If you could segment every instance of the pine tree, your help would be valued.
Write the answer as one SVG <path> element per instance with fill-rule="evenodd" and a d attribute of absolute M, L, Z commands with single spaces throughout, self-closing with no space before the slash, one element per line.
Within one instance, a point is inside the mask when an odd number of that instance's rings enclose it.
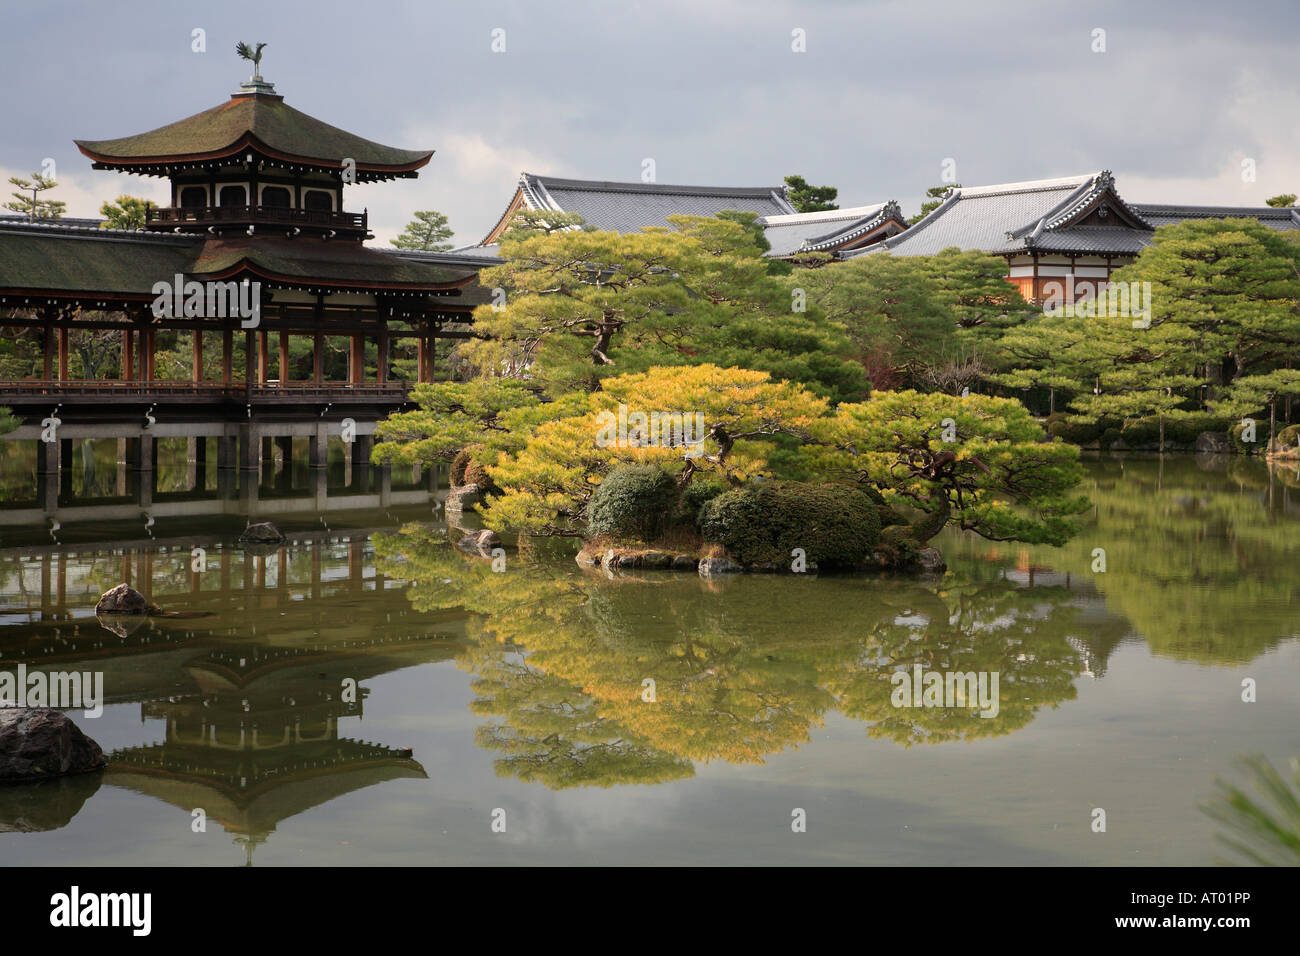
<path fill-rule="evenodd" d="M 790 204 L 799 212 L 803 213 L 834 210 L 840 208 L 833 202 L 838 194 L 838 188 L 829 186 L 812 186 L 800 175 L 793 174 L 785 177 Z"/>
<path fill-rule="evenodd" d="M 397 248 L 423 251 L 444 251 L 453 248 L 452 244 L 445 241 L 453 235 L 446 216 L 436 211 L 428 210 L 414 213 L 415 218 L 408 223 L 403 233 L 397 238 L 389 241 Z"/>
<path fill-rule="evenodd" d="M 9 182 L 22 190 L 11 193 L 15 200 L 4 204 L 6 208 L 35 220 L 62 218 L 67 205 L 63 201 L 38 198 L 39 194 L 58 185 L 57 181 L 35 172 L 31 181 L 17 176 L 9 178 Z"/>

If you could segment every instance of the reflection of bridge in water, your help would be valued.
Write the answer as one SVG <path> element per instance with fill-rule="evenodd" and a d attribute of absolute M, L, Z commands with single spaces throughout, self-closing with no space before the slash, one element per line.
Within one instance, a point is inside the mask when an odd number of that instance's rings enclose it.
<path fill-rule="evenodd" d="M 139 425 L 59 425 L 52 441 L 41 441 L 41 426 L 25 425 L 6 437 L 0 485 L 0 527 L 47 527 L 50 520 L 58 523 L 124 521 L 236 514 L 255 517 L 427 504 L 438 488 L 437 468 L 371 465 L 375 423 L 323 420 L 251 424 L 196 423 Z"/>
<path fill-rule="evenodd" d="M 142 723 L 162 721 L 161 737 L 111 751 L 107 772 L 72 786 L 6 788 L 0 794 L 0 831 L 64 826 L 102 783 L 155 797 L 186 812 L 201 807 L 243 846 L 249 858 L 281 821 L 353 791 L 395 779 L 427 776 L 403 741 L 377 742 L 349 737 L 346 721 L 362 718 L 370 679 L 404 668 L 453 658 L 464 638 L 463 615 L 458 612 L 425 613 L 412 610 L 402 582 L 377 571 L 369 539 L 377 523 L 374 512 L 340 512 L 326 529 L 306 515 L 279 522 L 289 541 L 284 546 L 245 550 L 232 542 L 243 522 L 228 515 L 214 518 L 196 533 L 106 544 L 114 525 L 99 525 L 95 541 L 0 549 L 0 668 L 8 670 L 23 662 L 30 671 L 101 671 L 107 704 L 139 703 Z M 171 615 L 96 620 L 93 607 L 103 588 L 125 579 Z M 390 527 L 430 514 L 428 508 L 394 508 L 382 521 Z M 157 526 L 175 533 L 187 519 L 168 519 Z M 69 525 L 73 537 L 89 538 L 92 532 Z M 204 562 L 195 563 L 193 548 L 203 548 Z"/>

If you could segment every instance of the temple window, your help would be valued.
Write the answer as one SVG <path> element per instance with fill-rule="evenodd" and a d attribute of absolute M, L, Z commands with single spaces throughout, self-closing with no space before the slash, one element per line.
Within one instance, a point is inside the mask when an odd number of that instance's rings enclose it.
<path fill-rule="evenodd" d="M 219 195 L 220 199 L 219 204 L 222 206 L 243 206 L 248 204 L 247 199 L 247 193 L 244 185 L 229 185 L 221 188 Z"/>
<path fill-rule="evenodd" d="M 292 204 L 292 197 L 288 188 L 277 186 L 266 186 L 262 189 L 261 198 L 261 205 L 274 208 L 290 208 Z"/>
<path fill-rule="evenodd" d="M 308 210 L 329 212 L 333 210 L 333 200 L 330 193 L 323 190 L 306 190 L 304 197 L 304 208 Z"/>

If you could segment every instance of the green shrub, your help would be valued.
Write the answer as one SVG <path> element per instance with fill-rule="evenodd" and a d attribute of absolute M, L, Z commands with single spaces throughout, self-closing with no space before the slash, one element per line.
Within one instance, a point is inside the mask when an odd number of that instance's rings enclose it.
<path fill-rule="evenodd" d="M 674 476 L 653 465 L 629 465 L 615 468 L 604 478 L 591 499 L 588 510 L 588 528 L 590 537 L 604 536 L 650 542 L 662 535 L 678 506 L 678 489 Z"/>
<path fill-rule="evenodd" d="M 892 524 L 882 528 L 878 547 L 884 566 L 891 568 L 908 568 L 917 562 L 920 545 L 911 532 L 911 528 L 904 524 Z"/>
<path fill-rule="evenodd" d="M 676 524 L 687 525 L 699 530 L 703 506 L 726 491 L 728 486 L 721 479 L 713 477 L 694 478 L 681 492 L 676 517 Z"/>
<path fill-rule="evenodd" d="M 1051 436 L 1061 438 L 1063 441 L 1078 445 L 1089 445 L 1097 442 L 1105 429 L 1116 427 L 1118 423 L 1111 419 L 1103 419 L 1096 422 L 1082 422 L 1072 421 L 1069 413 L 1058 412 L 1048 415 L 1046 429 Z"/>
<path fill-rule="evenodd" d="M 859 563 L 875 548 L 880 530 L 880 517 L 875 503 L 863 492 L 843 486 L 768 481 L 729 491 L 708 502 L 702 510 L 701 533 L 707 543 L 721 544 L 735 560 L 745 564 L 789 565 L 792 549 L 803 548 L 808 560 L 823 568 L 849 567 Z"/>
<path fill-rule="evenodd" d="M 1199 435 L 1204 432 L 1225 433 L 1229 427 L 1227 419 L 1207 413 L 1198 413 L 1185 417 L 1179 417 L 1166 422 L 1166 441 L 1193 446 Z"/>
<path fill-rule="evenodd" d="M 1231 442 L 1238 453 L 1246 455 L 1254 455 L 1262 449 L 1267 440 L 1267 422 L 1255 421 L 1255 442 L 1246 442 L 1241 439 L 1246 426 L 1239 420 L 1228 431 Z"/>
<path fill-rule="evenodd" d="M 1274 439 L 1272 448 L 1274 452 L 1290 451 L 1293 456 L 1297 453 L 1297 447 L 1300 442 L 1300 425 L 1290 425 L 1279 429 Z"/>
<path fill-rule="evenodd" d="M 1160 436 L 1159 422 L 1154 419 L 1143 419 L 1126 422 L 1121 429 L 1120 436 L 1127 445 L 1132 448 L 1138 448 L 1146 446 L 1155 446 L 1159 444 Z M 1166 442 L 1170 441 L 1166 430 Z"/>

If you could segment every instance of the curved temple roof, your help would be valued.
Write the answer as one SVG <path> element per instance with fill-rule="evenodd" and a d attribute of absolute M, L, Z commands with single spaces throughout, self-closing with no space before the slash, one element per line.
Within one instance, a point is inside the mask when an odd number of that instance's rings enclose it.
<path fill-rule="evenodd" d="M 754 212 L 760 216 L 787 214 L 795 211 L 788 201 L 785 186 L 723 187 L 565 179 L 524 172 L 520 174 L 514 197 L 492 230 L 480 245 L 486 246 L 495 243 L 517 210 L 523 208 L 538 211 L 570 212 L 580 214 L 588 224 L 598 229 L 626 233 L 637 232 L 648 226 L 666 226 L 668 215 L 679 214 L 711 216 L 728 209 Z"/>
<path fill-rule="evenodd" d="M 341 169 L 345 159 L 353 159 L 359 173 L 370 172 L 389 176 L 410 173 L 428 163 L 434 151 L 412 151 L 382 145 L 330 125 L 285 104 L 282 96 L 258 92 L 233 94 L 229 101 L 187 118 L 138 135 L 108 140 L 75 140 L 81 152 L 102 166 L 121 168 L 156 166 L 213 160 L 235 156 L 251 146 L 273 159 L 326 169 Z"/>

